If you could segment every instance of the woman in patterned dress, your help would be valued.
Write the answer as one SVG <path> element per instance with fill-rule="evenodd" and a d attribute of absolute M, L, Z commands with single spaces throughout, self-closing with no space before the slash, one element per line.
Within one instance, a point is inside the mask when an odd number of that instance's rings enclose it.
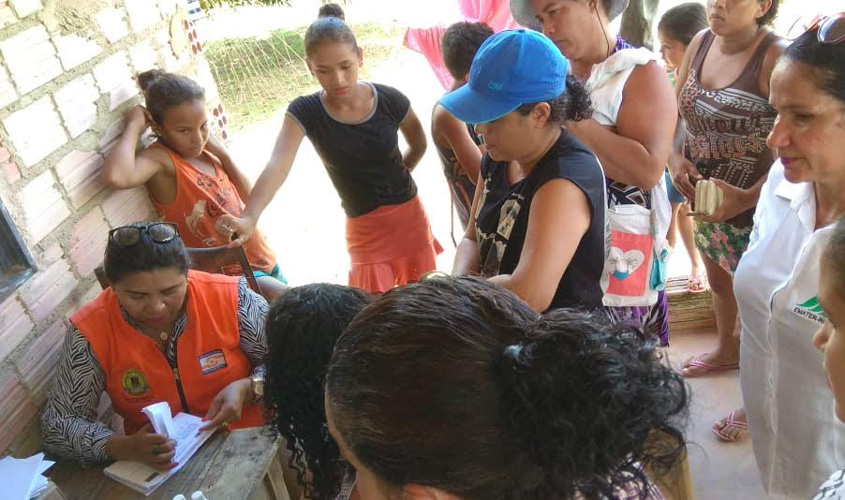
<path fill-rule="evenodd" d="M 693 182 L 709 177 L 725 194 L 725 200 L 714 214 L 698 219 L 696 243 L 703 258 L 713 296 L 719 340 L 716 350 L 690 358 L 683 364 L 682 373 L 689 377 L 738 368 L 739 356 L 739 338 L 737 334 L 738 309 L 733 289 L 733 274 L 749 242 L 753 212 L 775 155 L 765 143 L 777 113 L 768 103 L 770 78 L 776 61 L 786 45 L 767 27 L 777 14 L 779 0 L 708 0 L 709 29 L 701 32 L 691 42 L 680 70 L 676 86 L 680 113 L 686 124 L 686 140 L 691 158 L 685 158 L 680 149 L 674 151 L 669 163 L 675 186 L 692 201 L 695 197 Z M 747 428 L 744 411 L 740 410 L 714 424 L 713 431 L 721 440 L 737 441 Z"/>

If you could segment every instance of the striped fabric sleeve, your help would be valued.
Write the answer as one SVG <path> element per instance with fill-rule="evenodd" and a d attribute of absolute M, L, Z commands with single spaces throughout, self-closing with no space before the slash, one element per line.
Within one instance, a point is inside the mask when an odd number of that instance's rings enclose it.
<path fill-rule="evenodd" d="M 264 327 L 269 308 L 267 301 L 260 295 L 249 289 L 245 278 L 240 279 L 238 289 L 238 324 L 240 335 L 240 343 L 241 349 L 248 358 L 254 370 L 265 362 L 268 351 L 267 342 Z"/>
<path fill-rule="evenodd" d="M 105 444 L 114 433 L 103 423 L 96 421 L 99 399 L 105 388 L 105 374 L 95 357 L 87 339 L 72 325 L 63 345 L 61 357 L 53 385 L 48 395 L 46 406 L 41 419 L 43 443 L 45 449 L 61 458 L 69 459 L 88 465 L 107 463 L 109 460 L 105 452 Z"/>

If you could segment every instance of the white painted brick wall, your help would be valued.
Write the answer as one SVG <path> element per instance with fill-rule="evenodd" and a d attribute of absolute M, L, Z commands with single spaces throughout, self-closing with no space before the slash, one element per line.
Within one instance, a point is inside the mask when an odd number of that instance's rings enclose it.
<path fill-rule="evenodd" d="M 22 18 L 42 9 L 42 5 L 40 0 L 10 0 L 13 7 L 19 18 Z"/>
<path fill-rule="evenodd" d="M 18 96 L 17 93 L 5 69 L 5 68 L 0 67 L 0 108 L 4 107 L 18 100 Z"/>
<path fill-rule="evenodd" d="M 91 59 L 101 53 L 103 48 L 94 41 L 74 34 L 67 35 L 53 35 L 53 41 L 57 49 L 60 60 L 65 70 L 69 70 Z"/>
<path fill-rule="evenodd" d="M 95 152 L 72 151 L 58 162 L 55 168 L 59 180 L 69 197 L 74 208 L 78 209 L 105 187 L 100 179 L 100 175 L 103 163 L 103 157 Z"/>
<path fill-rule="evenodd" d="M 158 0 L 159 8 L 161 12 L 163 17 L 166 18 L 175 14 L 177 9 L 177 0 Z"/>
<path fill-rule="evenodd" d="M 147 191 L 144 187 L 131 189 L 114 191 L 104 202 L 102 206 L 106 219 L 112 228 L 126 225 L 136 222 L 150 219 L 153 209 L 150 203 Z"/>
<path fill-rule="evenodd" d="M 136 33 L 142 32 L 154 26 L 161 19 L 159 10 L 155 4 L 155 0 L 124 0 L 125 7 L 127 11 L 132 30 Z"/>
<path fill-rule="evenodd" d="M 49 267 L 37 273 L 26 285 L 21 297 L 36 322 L 41 322 L 54 312 L 62 301 L 67 298 L 77 285 L 77 280 L 71 271 L 67 260 L 60 259 Z"/>
<path fill-rule="evenodd" d="M 25 94 L 62 74 L 62 67 L 57 57 L 55 48 L 50 41 L 46 28 L 39 25 L 0 42 L 0 49 L 17 87 L 21 94 Z"/>
<path fill-rule="evenodd" d="M 129 34 L 129 29 L 125 17 L 125 13 L 122 9 L 108 8 L 97 13 L 95 18 L 101 31 L 109 43 L 114 43 Z"/>
<path fill-rule="evenodd" d="M 68 138 L 63 128 L 59 117 L 49 97 L 43 97 L 31 105 L 12 114 L 2 122 L 16 151 L 27 167 L 31 167 L 67 142 Z"/>
<path fill-rule="evenodd" d="M 79 275 L 86 276 L 92 275 L 95 267 L 102 263 L 107 242 L 109 227 L 106 223 L 101 207 L 96 207 L 76 223 L 72 231 L 70 253 L 71 259 Z"/>
<path fill-rule="evenodd" d="M 95 102 L 100 97 L 100 93 L 95 83 L 93 75 L 89 73 L 73 80 L 55 93 L 54 97 L 57 107 L 72 138 L 76 138 L 97 122 L 97 108 Z"/>
<path fill-rule="evenodd" d="M 34 179 L 21 190 L 19 198 L 24 209 L 24 213 L 27 223 L 26 228 L 31 236 L 33 244 L 40 241 L 70 215 L 69 208 L 54 185 L 54 179 L 52 173 L 49 169 Z"/>
<path fill-rule="evenodd" d="M 17 19 L 11 7 L 6 0 L 5 1 L 0 2 L 0 28 L 3 28 L 17 22 Z"/>
<path fill-rule="evenodd" d="M 145 40 L 129 49 L 130 58 L 136 72 L 142 72 L 154 68 L 157 64 L 157 54 L 149 40 Z"/>
<path fill-rule="evenodd" d="M 5 301 L 0 307 L 0 361 L 6 358 L 32 330 L 34 325 L 26 314 L 22 305 L 16 296 L 12 296 Z"/>
<path fill-rule="evenodd" d="M 110 107 L 112 111 L 138 93 L 138 89 L 129 66 L 129 63 L 126 51 L 121 51 L 107 58 L 95 66 L 93 72 L 96 80 L 101 92 L 109 95 Z"/>
<path fill-rule="evenodd" d="M 108 57 L 94 67 L 93 72 L 98 86 L 101 92 L 105 94 L 108 93 L 122 84 L 127 80 L 131 80 L 132 76 L 128 64 L 127 53 L 123 50 Z"/>
<path fill-rule="evenodd" d="M 29 387 L 30 391 L 41 397 L 34 402 L 40 404 L 51 382 L 60 359 L 62 345 L 68 328 L 62 319 L 58 319 L 54 323 L 26 348 L 25 352 L 15 364 L 22 376 L 24 384 Z"/>

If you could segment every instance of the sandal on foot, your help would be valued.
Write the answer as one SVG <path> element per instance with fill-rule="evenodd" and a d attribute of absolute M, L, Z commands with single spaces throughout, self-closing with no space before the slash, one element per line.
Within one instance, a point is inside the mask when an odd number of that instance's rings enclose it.
<path fill-rule="evenodd" d="M 687 290 L 690 293 L 701 293 L 707 291 L 709 288 L 709 284 L 707 280 L 706 274 L 701 272 L 697 273 L 688 275 Z"/>
<path fill-rule="evenodd" d="M 703 357 L 708 354 L 702 354 L 688 359 L 682 366 L 680 371 L 683 376 L 692 378 L 722 371 L 734 370 L 739 368 L 739 364 L 735 363 L 719 365 L 713 364 L 703 360 Z M 690 370 L 694 368 L 694 372 Z"/>
<path fill-rule="evenodd" d="M 749 430 L 747 423 L 737 419 L 736 417 L 739 410 L 735 410 L 726 418 L 718 421 L 713 425 L 712 430 L 715 435 L 721 440 L 725 442 L 738 442 Z"/>

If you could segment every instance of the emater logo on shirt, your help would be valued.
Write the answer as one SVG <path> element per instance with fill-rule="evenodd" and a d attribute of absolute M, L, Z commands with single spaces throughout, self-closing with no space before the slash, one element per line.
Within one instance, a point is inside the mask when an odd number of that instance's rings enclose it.
<path fill-rule="evenodd" d="M 794 313 L 817 323 L 822 324 L 825 322 L 825 315 L 817 296 L 816 296 L 800 304 L 796 304 L 793 309 Z"/>

